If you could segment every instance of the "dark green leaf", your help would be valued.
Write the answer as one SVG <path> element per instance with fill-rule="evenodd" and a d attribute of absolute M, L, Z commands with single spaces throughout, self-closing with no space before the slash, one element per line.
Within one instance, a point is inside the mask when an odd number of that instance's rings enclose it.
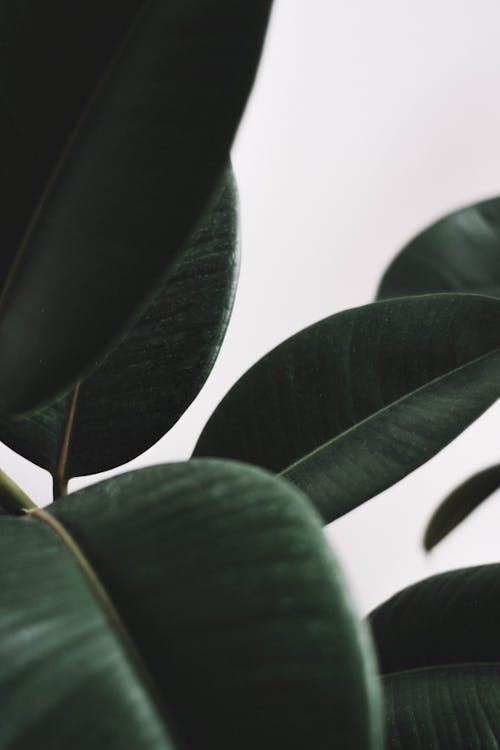
<path fill-rule="evenodd" d="M 372 612 L 369 619 L 377 647 L 380 670 L 384 674 L 441 665 L 480 662 L 500 662 L 500 642 L 498 635 L 500 624 L 500 563 L 455 570 L 432 576 L 401 591 Z"/>
<path fill-rule="evenodd" d="M 495 465 L 472 476 L 449 494 L 436 510 L 430 520 L 425 533 L 424 540 L 425 549 L 429 551 L 444 538 L 466 518 L 486 499 L 500 487 L 500 465 Z"/>
<path fill-rule="evenodd" d="M 451 213 L 428 228 L 411 241 L 394 260 L 385 273 L 378 291 L 378 298 L 385 298 L 434 292 L 474 292 L 500 297 L 500 198 L 494 198 Z"/>
<path fill-rule="evenodd" d="M 352 615 L 339 570 L 324 539 L 318 517 L 307 500 L 291 486 L 256 469 L 218 461 L 195 461 L 150 468 L 124 475 L 89 488 L 58 502 L 49 513 L 67 528 L 93 566 L 128 629 L 186 747 L 219 750 L 297 748 L 371 750 L 380 747 L 378 690 L 366 635 Z"/>
<path fill-rule="evenodd" d="M 500 301 L 475 295 L 430 295 L 381 302 L 337 314 L 303 330 L 280 345 L 248 371 L 225 397 L 208 422 L 195 449 L 195 455 L 217 455 L 249 461 L 282 474 L 305 490 L 327 521 L 331 521 L 396 482 L 440 450 L 476 418 L 498 397 L 500 377 Z"/>
<path fill-rule="evenodd" d="M 122 638 L 110 624 L 107 611 L 91 590 L 76 561 L 49 527 L 35 519 L 6 517 L 2 515 L 0 521 L 0 750 L 126 750 L 173 750 L 174 745 L 167 735 L 164 720 L 133 657 Z"/>
<path fill-rule="evenodd" d="M 233 302 L 237 271 L 237 237 L 236 196 L 233 178 L 229 170 L 213 205 L 198 230 L 191 238 L 184 254 L 145 312 L 119 345 L 91 375 L 81 383 L 76 393 L 72 392 L 51 404 L 25 416 L 0 418 L 0 437 L 10 448 L 53 473 L 59 487 L 70 477 L 106 470 L 130 460 L 151 446 L 172 427 L 200 390 L 215 360 L 225 332 Z"/>
<path fill-rule="evenodd" d="M 497 750 L 500 740 L 500 643 L 498 636 L 500 625 L 500 564 L 453 571 L 430 578 L 404 590 L 376 609 L 369 617 L 378 650 L 380 669 L 384 676 L 387 723 L 387 747 L 404 750 Z"/>
<path fill-rule="evenodd" d="M 494 198 L 464 208 L 447 215 L 414 238 L 394 260 L 385 273 L 378 291 L 378 298 L 385 298 L 434 292 L 471 292 L 500 297 L 500 198 Z M 476 508 L 479 504 L 500 486 L 500 465 L 481 472 L 468 480 L 452 492 L 438 508 L 429 523 L 424 540 L 425 549 L 429 550 L 439 542 Z"/>
<path fill-rule="evenodd" d="M 2 290 L 0 294 L 0 406 L 3 411 L 23 412 L 51 398 L 94 364 L 143 304 L 164 271 L 171 266 L 195 224 L 226 163 L 229 149 L 255 72 L 271 0 L 239 1 L 150 0 L 56 1 L 49 4 L 26 0 L 21 3 L 3 3 L 0 13 L 0 48 L 2 95 L 0 130 L 3 144 L 1 192 L 9 197 L 0 220 L 2 236 Z"/>
<path fill-rule="evenodd" d="M 384 679 L 386 714 L 386 748 L 392 750 L 498 750 L 500 739 L 500 665 L 479 664 L 466 666 L 442 667 L 391 675 Z"/>

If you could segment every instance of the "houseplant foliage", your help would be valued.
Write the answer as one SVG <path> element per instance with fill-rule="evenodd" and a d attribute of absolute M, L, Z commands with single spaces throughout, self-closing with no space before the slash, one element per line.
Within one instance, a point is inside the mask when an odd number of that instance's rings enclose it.
<path fill-rule="evenodd" d="M 119 465 L 142 453 L 170 429 L 189 405 L 203 384 L 217 355 L 228 322 L 233 300 L 238 270 L 236 195 L 232 171 L 228 168 L 215 192 L 215 199 L 210 203 L 201 223 L 187 242 L 183 255 L 118 345 L 90 374 L 57 399 L 23 416 L 0 419 L 0 432 L 5 443 L 51 473 L 54 481 L 54 496 L 66 494 L 67 482 L 71 477 L 96 473 Z M 125 369 L 129 377 L 122 378 Z M 135 404 L 131 415 L 130 404 Z"/>
<path fill-rule="evenodd" d="M 478 748 L 489 750 L 497 747 L 500 730 L 498 706 L 500 693 L 500 669 L 497 637 L 499 620 L 498 601 L 500 565 L 485 565 L 438 575 L 414 585 L 396 595 L 371 613 L 370 620 L 377 643 L 380 669 L 386 694 L 388 738 L 390 748 Z"/>
<path fill-rule="evenodd" d="M 378 299 L 435 292 L 450 293 L 457 292 L 477 294 L 500 298 L 500 200 L 496 197 L 457 210 L 436 222 L 411 241 L 392 262 L 382 278 L 378 292 Z M 482 470 L 458 486 L 439 506 L 430 521 L 424 539 L 425 548 L 430 550 L 500 486 L 500 467 L 496 465 Z"/>
<path fill-rule="evenodd" d="M 331 316 L 294 335 L 256 363 L 230 391 L 208 421 L 189 460 L 130 472 L 66 496 L 71 477 L 117 467 L 143 452 L 171 428 L 199 392 L 217 356 L 230 315 L 238 271 L 236 188 L 228 156 L 258 60 L 271 3 L 203 0 L 51 3 L 49 8 L 28 0 L 3 6 L 0 17 L 4 109 L 0 121 L 5 140 L 13 141 L 0 182 L 6 210 L 0 221 L 4 249 L 0 269 L 0 439 L 53 475 L 55 504 L 43 510 L 0 471 L 0 750 L 62 749 L 295 748 L 378 750 L 384 748 L 494 749 L 500 736 L 496 609 L 497 565 L 456 572 L 412 586 L 376 610 L 365 624 L 355 617 L 339 566 L 322 535 L 322 521 L 332 521 L 405 476 L 445 446 L 497 398 L 500 372 L 500 302 L 491 291 L 499 281 L 493 256 L 479 260 L 469 232 L 455 228 L 471 261 L 457 264 L 467 277 L 461 286 L 404 289 L 405 250 L 393 284 L 388 270 L 377 302 Z M 447 230 L 438 234 L 440 252 L 428 251 L 439 267 L 452 268 L 452 244 Z"/>

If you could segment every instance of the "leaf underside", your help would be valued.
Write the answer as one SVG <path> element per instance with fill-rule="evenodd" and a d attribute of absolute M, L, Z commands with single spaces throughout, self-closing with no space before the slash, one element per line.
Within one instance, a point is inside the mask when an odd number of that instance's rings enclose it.
<path fill-rule="evenodd" d="M 231 313 L 238 271 L 236 192 L 232 173 L 229 168 L 209 209 L 198 229 L 191 237 L 181 258 L 163 283 L 150 304 L 119 344 L 96 370 L 80 383 L 76 394 L 72 391 L 52 403 L 25 416 L 0 418 L 0 439 L 13 450 L 56 475 L 63 481 L 73 477 L 111 469 L 139 455 L 161 438 L 179 419 L 203 386 L 219 351 Z M 73 398 L 75 409 L 72 415 Z"/>
<path fill-rule="evenodd" d="M 445 446 L 497 399 L 499 392 L 500 364 L 500 302 L 489 297 L 461 295 L 430 295 L 384 301 L 339 313 L 296 334 L 265 356 L 236 383 L 207 422 L 195 449 L 195 455 L 222 456 L 251 462 L 282 474 L 306 492 L 327 522 L 337 518 L 405 476 Z"/>

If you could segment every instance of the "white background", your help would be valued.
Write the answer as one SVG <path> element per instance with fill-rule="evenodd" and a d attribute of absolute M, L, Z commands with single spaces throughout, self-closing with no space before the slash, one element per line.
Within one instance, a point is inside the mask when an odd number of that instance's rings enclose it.
<path fill-rule="evenodd" d="M 260 73 L 233 152 L 242 206 L 242 272 L 233 318 L 218 362 L 204 390 L 172 432 L 146 454 L 121 469 L 188 457 L 202 426 L 221 397 L 246 368 L 284 338 L 313 321 L 340 310 L 371 301 L 383 269 L 398 249 L 417 231 L 447 211 L 500 192 L 500 6 L 496 0 L 326 0 L 277 0 Z M 498 404 L 435 458 L 408 478 L 328 528 L 327 534 L 343 563 L 363 613 L 399 588 L 430 573 L 452 567 L 500 559 L 500 495 L 492 499 L 430 556 L 424 556 L 420 544 L 423 528 L 432 509 L 448 490 L 475 470 L 500 460 L 500 410 Z M 51 496 L 48 475 L 1 447 L 1 466 L 41 503 Z M 74 480 L 73 489 L 90 481 Z"/>

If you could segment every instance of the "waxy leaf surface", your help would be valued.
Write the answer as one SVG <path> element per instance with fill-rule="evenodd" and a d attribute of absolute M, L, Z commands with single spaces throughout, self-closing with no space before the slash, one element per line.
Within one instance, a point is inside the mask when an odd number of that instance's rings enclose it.
<path fill-rule="evenodd" d="M 315 747 L 369 750 L 380 747 L 378 691 L 366 632 L 360 630 L 346 597 L 342 575 L 322 535 L 319 519 L 306 498 L 293 487 L 254 468 L 222 462 L 197 461 L 142 470 L 99 484 L 56 504 L 53 514 L 68 529 L 91 560 L 126 623 L 135 642 L 188 747 L 262 749 Z"/>
<path fill-rule="evenodd" d="M 89 750 L 177 750 L 167 727 L 167 713 L 161 714 L 137 664 L 120 635 L 110 624 L 107 610 L 91 588 L 77 561 L 50 527 L 34 518 L 15 518 L 2 515 L 0 521 L 0 750 Z"/>
<path fill-rule="evenodd" d="M 322 534 L 320 520 L 304 496 L 288 484 L 255 468 L 221 462 L 196 461 L 144 469 L 108 480 L 59 501 L 47 512 L 25 518 L 0 518 L 0 540 L 12 533 L 11 543 L 2 545 L 0 627 L 5 655 L 0 666 L 0 688 L 16 711 L 4 715 L 5 701 L 0 706 L 1 723 L 14 733 L 24 731 L 17 745 L 8 744 L 8 733 L 0 733 L 0 749 L 119 748 L 134 749 L 170 747 L 160 733 L 159 724 L 170 726 L 181 747 L 262 750 L 342 747 L 348 750 L 381 750 L 379 697 L 367 632 L 352 614 L 342 575 Z M 114 639 L 127 643 L 134 663 L 114 675 Z M 75 565 L 91 567 L 92 576 L 82 585 Z M 54 546 L 60 557 L 44 572 L 44 562 Z M 23 534 L 36 536 L 36 543 L 25 550 Z M 97 604 L 107 600 L 107 626 Z M 105 744 L 116 720 L 114 744 Z M 25 564 L 36 571 L 33 580 L 26 575 Z M 17 628 L 29 614 L 31 625 Z M 142 694 L 155 697 L 154 709 Z M 95 700 L 86 697 L 96 690 Z"/>
<path fill-rule="evenodd" d="M 0 418 L 0 439 L 15 451 L 51 472 L 59 485 L 72 477 L 111 469 L 141 454 L 167 432 L 183 414 L 203 385 L 218 354 L 231 312 L 238 270 L 236 195 L 232 173 L 228 171 L 197 231 L 192 235 L 182 256 L 145 311 L 101 365 L 68 394 L 25 416 Z"/>
<path fill-rule="evenodd" d="M 337 314 L 293 335 L 253 366 L 227 394 L 208 421 L 195 448 L 195 455 L 230 457 L 263 466 L 293 481 L 310 497 L 327 522 L 333 520 L 398 481 L 438 452 L 500 396 L 500 300 L 474 295 L 427 295 L 383 301 Z"/>

